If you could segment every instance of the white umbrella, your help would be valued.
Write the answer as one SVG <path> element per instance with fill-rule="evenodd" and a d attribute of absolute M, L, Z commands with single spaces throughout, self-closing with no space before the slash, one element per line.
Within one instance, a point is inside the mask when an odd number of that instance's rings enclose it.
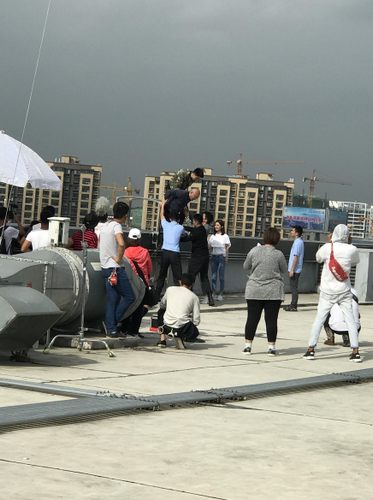
<path fill-rule="evenodd" d="M 16 186 L 23 187 L 30 183 L 33 188 L 49 189 L 59 191 L 61 190 L 61 181 L 44 160 L 36 153 L 27 146 L 6 134 L 4 131 L 0 131 L 0 182 Z"/>

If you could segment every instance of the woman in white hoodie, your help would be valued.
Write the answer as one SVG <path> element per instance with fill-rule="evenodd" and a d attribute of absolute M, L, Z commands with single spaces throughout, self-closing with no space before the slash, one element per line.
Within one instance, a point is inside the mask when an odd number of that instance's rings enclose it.
<path fill-rule="evenodd" d="M 308 360 L 313 360 L 315 355 L 315 349 L 321 330 L 328 315 L 334 304 L 338 304 L 342 310 L 348 330 L 352 349 L 350 360 L 357 362 L 361 362 L 358 343 L 358 334 L 356 324 L 353 313 L 352 302 L 353 301 L 349 276 L 352 267 L 359 263 L 359 258 L 358 250 L 355 246 L 348 244 L 349 231 L 346 225 L 340 224 L 334 229 L 331 242 L 323 245 L 316 254 L 316 259 L 319 264 L 324 263 L 321 279 L 320 288 L 320 295 L 316 317 L 312 326 L 309 343 L 309 347 L 303 357 Z M 329 265 L 332 249 L 336 260 L 343 270 L 337 279 L 336 274 L 330 269 Z M 342 277 L 345 272 L 346 276 Z"/>

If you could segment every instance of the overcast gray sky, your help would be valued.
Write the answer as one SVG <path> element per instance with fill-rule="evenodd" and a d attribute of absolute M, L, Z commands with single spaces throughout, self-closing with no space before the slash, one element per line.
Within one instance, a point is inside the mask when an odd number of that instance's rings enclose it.
<path fill-rule="evenodd" d="M 103 163 L 104 182 L 124 183 L 129 175 L 142 190 L 144 174 L 158 174 L 162 170 L 210 165 L 217 174 L 228 174 L 227 159 L 237 159 L 240 152 L 249 160 L 304 160 L 304 165 L 266 167 L 261 169 L 272 171 L 277 179 L 295 178 L 298 193 L 307 187 L 300 180 L 315 168 L 319 177 L 353 184 L 349 186 L 317 183 L 316 194 L 323 196 L 326 191 L 330 198 L 373 202 L 371 177 L 373 156 L 373 0 L 53 0 L 24 142 L 48 160 L 65 153 L 78 156 L 82 163 Z M 20 137 L 48 0 L 0 0 L 0 58 L 1 78 L 0 127 L 15 137 Z M 257 167 L 245 166 L 247 175 L 254 175 Z"/>

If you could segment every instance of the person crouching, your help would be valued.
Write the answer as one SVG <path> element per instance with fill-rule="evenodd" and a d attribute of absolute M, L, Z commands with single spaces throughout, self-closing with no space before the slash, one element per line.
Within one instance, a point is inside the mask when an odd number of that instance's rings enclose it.
<path fill-rule="evenodd" d="M 161 301 L 158 313 L 158 330 L 160 334 L 160 340 L 157 346 L 162 347 L 167 347 L 166 337 L 169 333 L 174 335 L 177 348 L 181 349 L 185 348 L 184 342 L 205 342 L 202 340 L 198 339 L 199 332 L 197 327 L 200 321 L 200 306 L 198 297 L 191 291 L 193 284 L 193 275 L 186 273 L 181 276 L 181 286 L 174 286 L 168 287 Z"/>

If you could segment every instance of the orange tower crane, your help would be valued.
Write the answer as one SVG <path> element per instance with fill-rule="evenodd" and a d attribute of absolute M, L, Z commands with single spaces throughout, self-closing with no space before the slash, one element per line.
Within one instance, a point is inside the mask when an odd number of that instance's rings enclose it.
<path fill-rule="evenodd" d="M 131 177 L 128 177 L 128 181 L 127 186 L 120 186 L 115 184 L 107 185 L 101 184 L 100 189 L 102 189 L 107 190 L 111 192 L 111 201 L 113 205 L 116 202 L 118 193 L 123 193 L 126 197 L 131 198 L 133 195 L 133 193 L 137 194 L 141 193 L 139 189 L 133 189 L 132 184 Z"/>
<path fill-rule="evenodd" d="M 307 203 L 308 207 L 312 207 L 312 201 L 314 196 L 316 184 L 316 182 L 329 183 L 343 185 L 351 185 L 351 183 L 347 183 L 343 182 L 320 178 L 316 176 L 316 170 L 314 169 L 311 176 L 309 177 L 303 177 L 302 180 L 304 182 L 308 182 L 308 190 Z"/>
<path fill-rule="evenodd" d="M 290 165 L 303 164 L 305 161 L 297 161 L 275 160 L 264 161 L 262 160 L 244 160 L 241 152 L 238 159 L 234 161 L 233 160 L 229 160 L 226 162 L 228 166 L 232 166 L 232 164 L 235 164 L 236 170 L 236 175 L 242 177 L 243 177 L 243 165 L 250 165 L 259 166 L 270 165 L 274 166 L 283 165 Z"/>

